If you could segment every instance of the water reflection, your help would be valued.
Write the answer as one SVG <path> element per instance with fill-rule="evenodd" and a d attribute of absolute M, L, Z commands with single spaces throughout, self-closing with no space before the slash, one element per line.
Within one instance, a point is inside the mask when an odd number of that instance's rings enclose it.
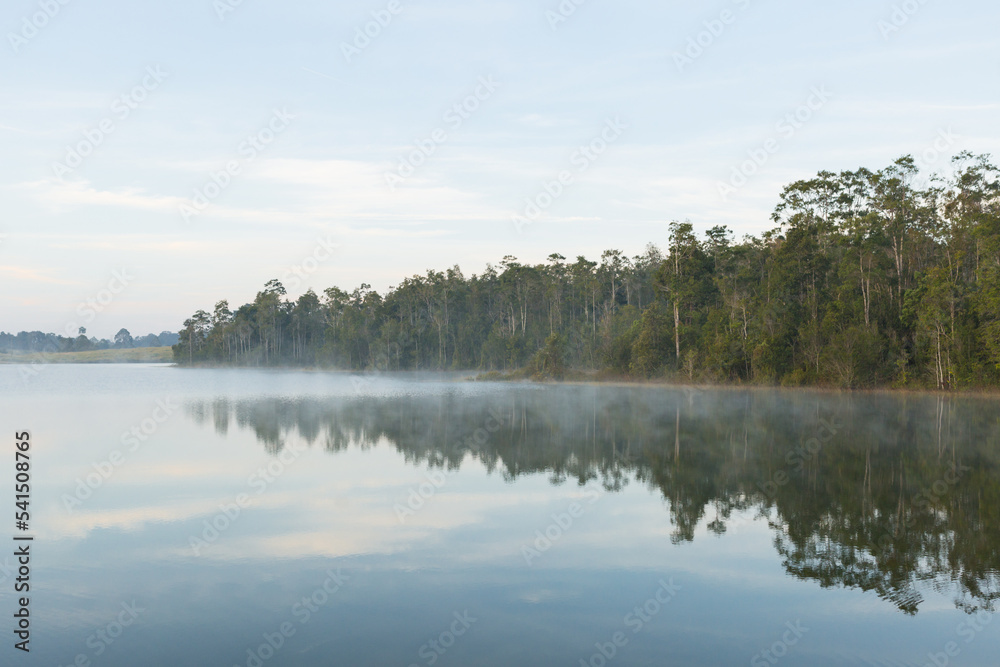
<path fill-rule="evenodd" d="M 511 482 L 523 475 L 546 474 L 552 484 L 598 482 L 611 493 L 631 483 L 644 484 L 666 498 L 673 543 L 692 543 L 699 525 L 720 536 L 751 513 L 767 520 L 787 574 L 828 587 L 851 587 L 874 592 L 908 614 L 916 614 L 930 589 L 948 594 L 966 612 L 992 608 L 1000 592 L 1000 448 L 1000 407 L 990 399 L 925 396 L 839 395 L 814 392 L 714 391 L 597 387 L 499 388 L 484 392 L 458 391 L 381 397 L 220 400 L 190 401 L 185 409 L 195 421 L 225 435 L 234 426 L 252 430 L 268 452 L 277 456 L 292 433 L 331 452 L 388 443 L 413 464 L 454 471 L 472 459 Z"/>

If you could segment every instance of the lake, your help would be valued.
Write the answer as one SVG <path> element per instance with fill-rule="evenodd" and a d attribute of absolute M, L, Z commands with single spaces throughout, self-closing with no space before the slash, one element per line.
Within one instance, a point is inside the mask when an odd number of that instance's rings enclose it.
<path fill-rule="evenodd" d="M 13 650 L 14 548 L 0 558 L 4 665 L 438 666 L 991 665 L 1000 653 L 1000 622 L 993 622 L 1000 585 L 1000 401 L 992 398 L 761 390 L 477 383 L 456 375 L 375 375 L 235 369 L 180 369 L 165 365 L 0 366 L 6 448 L 0 486 L 12 504 L 14 431 L 31 431 L 31 653 Z M 4 539 L 15 535 L 13 516 Z"/>

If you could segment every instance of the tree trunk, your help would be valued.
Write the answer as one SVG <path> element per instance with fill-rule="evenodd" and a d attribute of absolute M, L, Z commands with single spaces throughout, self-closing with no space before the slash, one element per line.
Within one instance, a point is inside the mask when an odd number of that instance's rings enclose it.
<path fill-rule="evenodd" d="M 680 344 L 679 327 L 680 323 L 679 312 L 679 306 L 675 299 L 673 304 L 675 331 L 675 351 L 677 363 L 680 364 Z"/>

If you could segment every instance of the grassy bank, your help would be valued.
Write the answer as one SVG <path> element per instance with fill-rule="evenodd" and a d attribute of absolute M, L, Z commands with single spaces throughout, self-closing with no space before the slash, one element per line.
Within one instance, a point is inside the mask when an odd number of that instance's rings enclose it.
<path fill-rule="evenodd" d="M 99 350 L 76 352 L 46 353 L 23 353 L 17 352 L 0 354 L 0 363 L 156 363 L 173 362 L 172 348 L 168 346 L 163 347 Z"/>

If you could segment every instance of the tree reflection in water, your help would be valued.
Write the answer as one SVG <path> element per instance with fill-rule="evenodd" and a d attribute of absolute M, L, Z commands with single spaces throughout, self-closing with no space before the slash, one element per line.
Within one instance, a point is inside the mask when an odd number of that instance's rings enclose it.
<path fill-rule="evenodd" d="M 385 397 L 194 402 L 185 407 L 195 420 L 225 434 L 232 423 L 252 430 L 271 454 L 278 453 L 290 431 L 331 452 L 389 443 L 411 463 L 457 470 L 470 456 L 510 482 L 525 474 L 547 474 L 552 483 L 600 481 L 609 492 L 635 481 L 661 493 L 668 503 L 674 543 L 693 542 L 696 527 L 704 520 L 710 533 L 725 534 L 736 512 L 752 511 L 771 525 L 775 546 L 789 574 L 827 587 L 846 586 L 875 592 L 908 614 L 915 614 L 928 588 L 952 592 L 957 606 L 968 612 L 992 608 L 1000 591 L 1000 403 L 988 398 L 877 394 L 832 394 L 812 391 L 694 390 L 576 386 L 530 387 L 515 385 Z M 484 438 L 480 432 L 492 415 L 503 422 Z"/>

